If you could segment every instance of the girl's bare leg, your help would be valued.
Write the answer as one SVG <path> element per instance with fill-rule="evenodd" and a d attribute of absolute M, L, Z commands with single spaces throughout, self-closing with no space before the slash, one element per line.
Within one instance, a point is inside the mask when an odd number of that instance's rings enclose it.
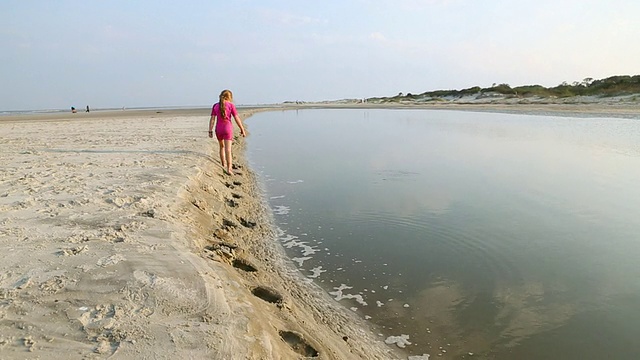
<path fill-rule="evenodd" d="M 232 155 L 231 150 L 232 140 L 223 140 L 224 144 L 223 146 L 224 148 L 226 161 L 226 165 L 227 171 L 229 174 L 233 174 L 232 165 Z"/>
<path fill-rule="evenodd" d="M 219 152 L 220 160 L 222 167 L 226 169 L 227 168 L 227 164 L 225 160 L 225 145 L 223 140 L 218 140 L 219 144 Z"/>

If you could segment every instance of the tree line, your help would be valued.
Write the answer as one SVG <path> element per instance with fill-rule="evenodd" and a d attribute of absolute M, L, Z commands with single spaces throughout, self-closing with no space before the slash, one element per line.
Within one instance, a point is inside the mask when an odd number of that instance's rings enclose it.
<path fill-rule="evenodd" d="M 597 80 L 591 78 L 586 78 L 579 82 L 577 81 L 570 83 L 564 82 L 554 87 L 544 87 L 540 85 L 529 85 L 513 87 L 506 83 L 500 84 L 494 84 L 490 87 L 484 88 L 477 86 L 460 90 L 438 90 L 425 92 L 421 94 L 401 93 L 393 97 L 371 98 L 367 100 L 393 100 L 429 98 L 456 97 L 460 97 L 487 94 L 501 94 L 505 96 L 524 97 L 562 97 L 585 96 L 619 96 L 640 93 L 640 75 L 628 76 L 630 75 L 619 75 Z"/>

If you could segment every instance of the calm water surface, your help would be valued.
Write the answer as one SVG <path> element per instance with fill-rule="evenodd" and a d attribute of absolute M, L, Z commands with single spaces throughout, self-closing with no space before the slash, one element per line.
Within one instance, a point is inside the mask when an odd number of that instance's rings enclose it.
<path fill-rule="evenodd" d="M 249 118 L 249 159 L 259 174 L 277 225 L 284 233 L 279 240 L 302 273 L 347 307 L 379 328 L 381 339 L 404 345 L 410 354 L 426 353 L 443 358 L 515 359 L 640 359 L 640 232 L 640 120 L 626 119 L 581 118 L 423 110 L 305 110 L 261 113 Z"/>

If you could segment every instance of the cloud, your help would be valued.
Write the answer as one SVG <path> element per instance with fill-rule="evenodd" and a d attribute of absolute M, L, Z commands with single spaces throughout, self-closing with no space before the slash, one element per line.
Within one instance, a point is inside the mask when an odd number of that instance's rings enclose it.
<path fill-rule="evenodd" d="M 380 42 L 387 42 L 387 37 L 386 39 L 385 35 L 379 32 L 372 32 L 369 37 L 375 41 Z"/>
<path fill-rule="evenodd" d="M 291 26 L 295 27 L 309 25 L 326 23 L 327 22 L 321 19 L 308 16 L 295 14 L 290 12 L 268 9 L 262 9 L 260 12 L 260 16 L 270 24 L 278 24 L 284 26 Z"/>

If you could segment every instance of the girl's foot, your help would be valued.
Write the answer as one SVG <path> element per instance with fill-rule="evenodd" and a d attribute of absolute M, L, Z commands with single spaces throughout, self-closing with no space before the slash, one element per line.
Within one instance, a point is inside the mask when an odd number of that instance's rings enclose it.
<path fill-rule="evenodd" d="M 234 175 L 234 173 L 231 169 L 227 169 L 226 172 L 228 175 Z"/>

